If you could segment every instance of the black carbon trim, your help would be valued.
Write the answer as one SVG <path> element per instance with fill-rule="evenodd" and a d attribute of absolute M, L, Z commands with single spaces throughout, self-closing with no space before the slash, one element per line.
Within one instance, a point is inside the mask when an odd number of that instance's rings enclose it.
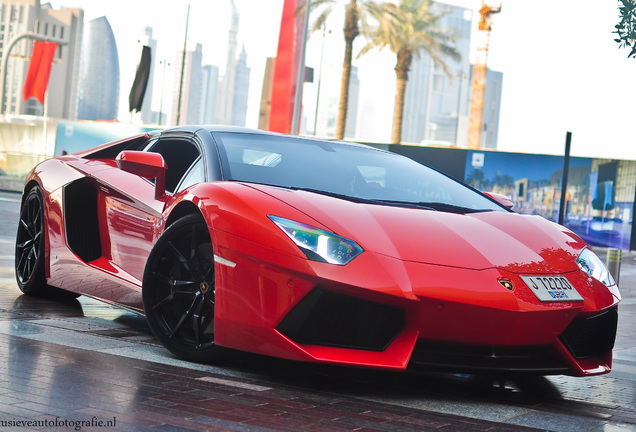
<path fill-rule="evenodd" d="M 568 366 L 552 346 L 496 346 L 461 344 L 430 341 L 419 341 L 416 345 L 409 364 L 410 369 L 417 369 L 451 372 L 480 373 L 494 371 L 498 372 L 544 374 L 566 374 L 569 370 Z"/>

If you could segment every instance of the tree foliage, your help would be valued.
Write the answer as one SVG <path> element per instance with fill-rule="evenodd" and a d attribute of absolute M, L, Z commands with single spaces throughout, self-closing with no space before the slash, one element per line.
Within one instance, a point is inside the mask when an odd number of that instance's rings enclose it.
<path fill-rule="evenodd" d="M 619 0 L 619 13 L 620 21 L 615 27 L 616 30 L 612 33 L 616 33 L 618 37 L 614 40 L 619 44 L 620 48 L 630 48 L 631 50 L 627 57 L 636 57 L 636 0 Z"/>

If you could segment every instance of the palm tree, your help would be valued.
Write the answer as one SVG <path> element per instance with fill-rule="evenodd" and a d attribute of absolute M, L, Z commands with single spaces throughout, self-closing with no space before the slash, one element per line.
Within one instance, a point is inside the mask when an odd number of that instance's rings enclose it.
<path fill-rule="evenodd" d="M 336 139 L 343 139 L 345 130 L 348 107 L 348 101 L 353 49 L 353 43 L 355 39 L 360 33 L 360 23 L 366 28 L 365 15 L 365 0 L 349 0 L 345 10 L 344 28 L 343 28 L 345 43 L 345 52 L 343 64 L 337 122 L 335 136 Z M 335 6 L 341 0 L 311 0 L 311 6 L 312 10 L 321 10 L 312 27 L 312 31 L 316 31 L 322 27 Z M 297 14 L 304 13 L 306 2 L 303 2 L 299 8 Z"/>
<path fill-rule="evenodd" d="M 451 73 L 445 61 L 448 57 L 459 61 L 460 55 L 453 44 L 455 38 L 452 29 L 439 28 L 439 20 L 443 16 L 430 12 L 431 0 L 399 0 L 398 4 L 390 2 L 379 4 L 372 3 L 368 5 L 369 12 L 378 22 L 377 28 L 370 33 L 370 41 L 361 51 L 360 56 L 376 47 L 382 48 L 387 47 L 396 54 L 397 60 L 395 68 L 396 78 L 396 91 L 391 142 L 398 145 L 401 141 L 405 92 L 412 60 L 419 55 L 421 51 L 427 53 L 438 66 L 451 78 Z"/>

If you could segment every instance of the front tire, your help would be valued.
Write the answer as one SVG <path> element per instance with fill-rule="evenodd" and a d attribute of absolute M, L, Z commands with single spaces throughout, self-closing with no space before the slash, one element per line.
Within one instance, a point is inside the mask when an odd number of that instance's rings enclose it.
<path fill-rule="evenodd" d="M 29 191 L 23 201 L 20 213 L 20 218 L 16 238 L 15 261 L 15 271 L 17 284 L 20 290 L 26 295 L 35 296 L 64 301 L 77 298 L 79 294 L 47 285 L 45 270 L 45 238 L 46 226 L 43 199 L 39 186 L 34 186 Z"/>
<path fill-rule="evenodd" d="M 215 345 L 214 338 L 215 286 L 213 248 L 207 225 L 200 215 L 194 214 L 183 217 L 170 226 L 160 237 L 150 253 L 144 274 L 142 292 L 144 309 L 150 328 L 157 339 L 172 353 L 185 360 L 201 362 L 218 359 L 221 349 Z"/>
<path fill-rule="evenodd" d="M 44 295 L 47 288 L 44 265 L 44 256 L 45 228 L 43 198 L 38 186 L 31 188 L 24 199 L 20 212 L 20 217 L 16 239 L 15 260 L 15 273 L 18 286 L 24 294 L 33 295 Z"/>

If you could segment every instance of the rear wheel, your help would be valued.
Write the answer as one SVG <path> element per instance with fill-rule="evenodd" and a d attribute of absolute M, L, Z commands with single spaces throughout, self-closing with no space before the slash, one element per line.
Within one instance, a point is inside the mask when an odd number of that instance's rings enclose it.
<path fill-rule="evenodd" d="M 216 359 L 219 355 L 220 348 L 214 344 L 215 281 L 213 249 L 207 225 L 200 215 L 195 214 L 183 217 L 170 226 L 160 237 L 150 254 L 144 274 L 142 293 L 145 313 L 150 327 L 154 334 L 167 349 L 179 357 L 190 361 L 207 361 Z"/>
<path fill-rule="evenodd" d="M 22 203 L 16 240 L 15 261 L 15 272 L 18 286 L 23 293 L 31 295 L 43 295 L 47 287 L 44 266 L 44 212 L 43 201 L 40 189 L 36 186 L 29 191 Z"/>

